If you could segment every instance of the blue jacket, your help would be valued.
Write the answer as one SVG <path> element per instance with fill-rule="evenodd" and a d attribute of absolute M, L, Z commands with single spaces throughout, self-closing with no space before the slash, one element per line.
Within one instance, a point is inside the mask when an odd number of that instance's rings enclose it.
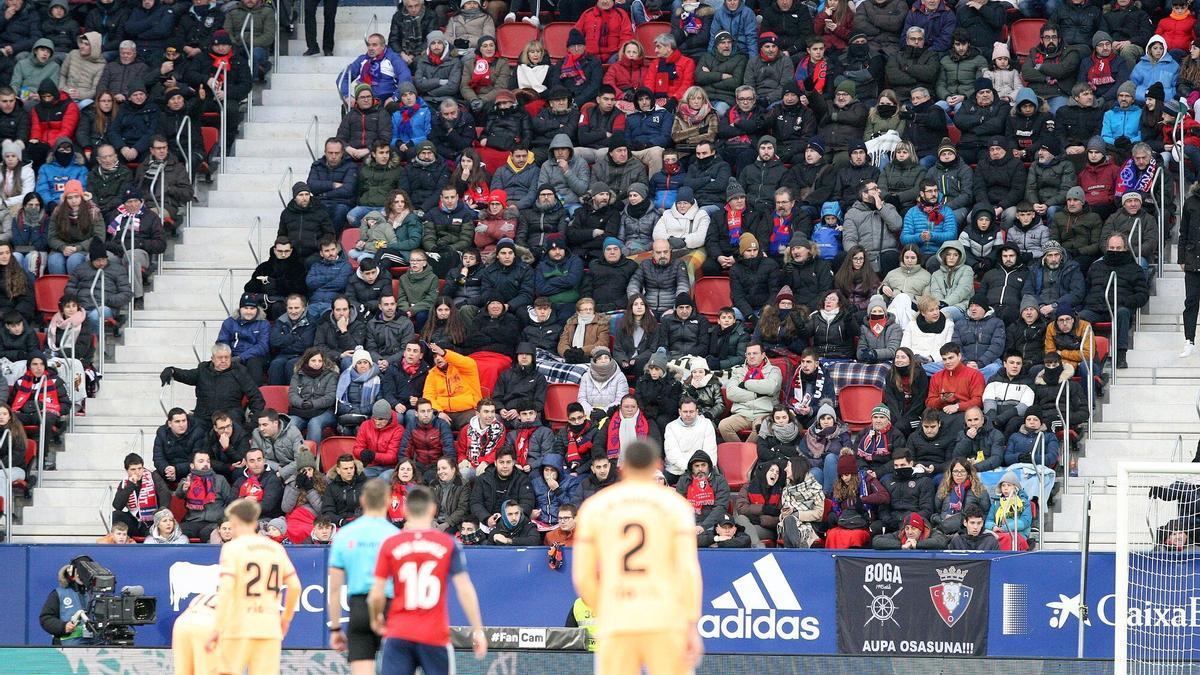
<path fill-rule="evenodd" d="M 344 292 L 352 270 L 343 254 L 336 261 L 330 262 L 320 258 L 312 264 L 306 276 L 306 284 L 310 292 L 310 303 L 316 303 L 320 302 L 331 303 L 335 297 Z"/>
<path fill-rule="evenodd" d="M 114 146 L 118 149 L 127 146 L 134 147 L 142 156 L 148 151 L 153 135 L 157 132 L 160 112 L 157 106 L 149 102 L 145 103 L 139 108 L 134 108 L 131 102 L 127 101 L 120 109 L 110 131 L 110 137 Z"/>
<path fill-rule="evenodd" d="M 743 1 L 736 11 L 729 11 L 723 2 L 718 5 L 711 24 L 710 35 L 707 51 L 713 52 L 715 48 L 715 38 L 720 31 L 728 31 L 732 34 L 734 42 L 734 53 L 743 53 L 749 58 L 756 58 L 758 54 L 758 26 L 755 14 Z"/>
<path fill-rule="evenodd" d="M 357 164 L 347 156 L 343 156 L 343 162 L 334 167 L 328 167 L 324 156 L 313 162 L 307 178 L 307 182 L 313 194 L 325 202 L 341 203 L 350 206 L 354 206 L 357 199 Z M 333 183 L 342 183 L 341 188 L 334 188 Z"/>
<path fill-rule="evenodd" d="M 942 223 L 938 226 L 932 226 L 919 204 L 908 210 L 905 215 L 900 239 L 902 244 L 917 244 L 923 254 L 927 256 L 936 254 L 942 243 L 955 239 L 958 235 L 957 225 L 953 211 L 943 204 L 939 207 L 943 217 Z M 921 242 L 920 233 L 928 229 L 932 235 L 928 242 Z"/>
<path fill-rule="evenodd" d="M 537 507 L 541 512 L 540 521 L 550 524 L 558 523 L 558 510 L 565 504 L 578 504 L 581 485 L 580 477 L 570 475 L 567 471 L 563 456 L 556 452 L 543 455 L 540 464 L 533 468 L 531 481 L 535 495 Z M 542 469 L 547 466 L 555 468 L 558 473 L 558 489 L 551 491 L 545 482 Z"/>
<path fill-rule="evenodd" d="M 400 83 L 413 81 L 412 75 L 406 62 L 389 47 L 385 47 L 384 51 L 379 58 L 373 60 L 365 53 L 357 57 L 347 68 L 348 77 L 339 78 L 339 89 L 343 98 L 350 96 L 350 83 L 358 84 L 364 81 L 364 74 L 369 75 L 372 91 L 376 98 L 381 102 L 394 98 L 398 98 L 397 93 Z"/>
<path fill-rule="evenodd" d="M 262 358 L 268 355 L 269 347 L 270 325 L 265 319 L 259 318 L 248 320 L 238 317 L 227 317 L 223 322 L 216 341 L 227 344 L 231 347 L 233 356 L 240 359 L 243 363 L 252 358 Z"/>
<path fill-rule="evenodd" d="M 954 339 L 962 348 L 962 357 L 964 362 L 974 361 L 982 367 L 995 362 L 999 362 L 1004 352 L 1006 337 L 1005 324 L 998 316 L 992 315 L 977 321 L 967 317 L 960 321 L 954 322 Z"/>
<path fill-rule="evenodd" d="M 578 289 L 583 277 L 583 264 L 578 255 L 569 254 L 560 262 L 555 262 L 548 256 L 544 256 L 537 266 L 534 277 L 534 287 L 535 295 L 548 297 L 569 291 L 575 291 L 578 296 Z"/>
<path fill-rule="evenodd" d="M 175 9 L 157 2 L 148 10 L 143 8 L 140 3 L 132 4 L 124 24 L 124 38 L 135 41 L 141 51 L 152 50 L 161 50 L 174 30 L 176 19 Z"/>
<path fill-rule="evenodd" d="M 1031 454 L 1031 459 L 1029 463 L 1038 464 L 1041 457 L 1041 448 L 1037 450 L 1037 455 L 1033 455 L 1034 448 L 1039 434 L 1043 437 L 1045 446 L 1045 463 L 1040 465 L 1048 467 L 1056 467 L 1059 456 L 1059 442 L 1055 434 L 1045 430 L 1034 433 L 1029 431 L 1022 425 L 1018 431 L 1012 434 L 1008 440 L 1004 454 L 1004 465 L 1009 466 L 1020 462 L 1019 457 L 1027 453 Z"/>
<path fill-rule="evenodd" d="M 1110 145 L 1115 144 L 1116 140 L 1123 136 L 1133 142 L 1141 141 L 1140 123 L 1142 112 L 1142 108 L 1135 104 L 1126 109 L 1121 109 L 1118 103 L 1103 115 L 1101 134 L 1102 139 Z"/>
<path fill-rule="evenodd" d="M 87 181 L 88 169 L 79 162 L 78 156 L 67 166 L 63 166 L 54 161 L 48 161 L 39 169 L 36 190 L 47 205 L 57 204 L 60 200 L 67 182 L 73 179 L 81 182 L 85 190 L 87 189 Z M 51 210 L 48 206 L 47 211 Z"/>
<path fill-rule="evenodd" d="M 298 322 L 294 322 L 285 314 L 276 319 L 271 329 L 269 337 L 269 344 L 272 352 L 277 355 L 286 356 L 300 356 L 308 348 L 313 346 L 314 342 L 316 327 L 309 319 L 306 312 Z"/>
<path fill-rule="evenodd" d="M 401 142 L 414 146 L 426 140 L 431 132 L 431 110 L 419 96 L 416 103 L 417 109 L 406 123 L 399 109 L 392 114 L 391 120 L 392 130 L 391 143 L 394 147 Z"/>
<path fill-rule="evenodd" d="M 957 25 L 957 16 L 944 2 L 939 4 L 938 8 L 932 13 L 925 12 L 922 3 L 916 3 L 906 16 L 900 33 L 902 37 L 913 25 L 925 30 L 925 47 L 935 52 L 942 53 L 947 52 L 951 46 L 951 36 Z"/>
<path fill-rule="evenodd" d="M 672 113 L 657 105 L 651 112 L 638 111 L 626 116 L 626 124 L 625 137 L 632 150 L 640 150 L 651 147 L 667 147 L 671 145 L 671 132 L 674 118 Z"/>
<path fill-rule="evenodd" d="M 1014 524 L 1012 517 L 1005 518 L 1003 523 L 996 523 L 997 517 L 1002 498 L 996 495 L 992 495 L 991 504 L 985 524 L 985 529 L 990 531 L 998 526 L 1003 530 L 1010 532 L 1014 531 L 1026 537 L 1029 535 L 1032 522 L 1032 510 L 1028 495 L 1024 489 L 1018 489 L 1017 494 L 1024 506 L 1016 516 Z"/>
<path fill-rule="evenodd" d="M 668 176 L 663 170 L 656 173 L 650 179 L 650 189 L 654 206 L 662 211 L 673 207 L 678 190 L 685 182 L 687 178 L 687 170 L 681 167 L 678 173 Z"/>
<path fill-rule="evenodd" d="M 1086 293 L 1086 282 L 1077 262 L 1066 257 L 1062 263 L 1062 269 L 1058 276 L 1058 298 L 1046 298 L 1043 294 L 1045 290 L 1045 270 L 1044 263 L 1038 263 L 1033 265 L 1023 287 L 1022 296 L 1033 296 L 1039 304 L 1068 302 L 1074 307 L 1081 307 Z"/>
<path fill-rule="evenodd" d="M 1129 79 L 1136 85 L 1135 99 L 1139 101 L 1143 101 L 1149 86 L 1157 82 L 1162 84 L 1164 91 L 1164 100 L 1170 101 L 1175 99 L 1176 80 L 1179 72 L 1179 65 L 1169 53 L 1164 51 L 1163 55 L 1157 63 L 1152 62 L 1148 54 L 1143 54 L 1133 69 Z M 1157 41 L 1163 45 L 1165 50 L 1166 42 L 1160 35 L 1154 35 L 1147 44 L 1147 48 Z"/>

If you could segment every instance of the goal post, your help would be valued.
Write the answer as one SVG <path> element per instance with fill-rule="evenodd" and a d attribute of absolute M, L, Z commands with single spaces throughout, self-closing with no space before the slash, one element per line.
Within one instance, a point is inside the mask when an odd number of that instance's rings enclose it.
<path fill-rule="evenodd" d="M 1114 672 L 1118 675 L 1149 673 L 1200 673 L 1200 627 L 1192 618 L 1192 599 L 1200 596 L 1200 464 L 1168 462 L 1119 462 L 1117 469 L 1114 623 Z"/>

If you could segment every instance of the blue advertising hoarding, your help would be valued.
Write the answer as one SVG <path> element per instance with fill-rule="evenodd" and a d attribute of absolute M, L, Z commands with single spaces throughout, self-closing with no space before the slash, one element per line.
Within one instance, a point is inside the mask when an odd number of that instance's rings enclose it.
<path fill-rule="evenodd" d="M 1050 552 L 1010 555 L 923 553 L 894 554 L 759 549 L 702 551 L 703 605 L 700 629 L 709 653 L 838 654 L 836 560 L 839 556 L 872 557 L 896 562 L 906 576 L 905 561 L 929 560 L 946 561 L 985 560 L 989 561 L 987 655 L 997 657 L 1075 657 L 1078 622 L 1079 554 Z M 38 614 L 50 591 L 57 586 L 57 570 L 76 555 L 87 554 L 116 573 L 118 585 L 143 585 L 147 594 L 158 597 L 159 623 L 138 629 L 136 644 L 145 647 L 168 646 L 173 621 L 192 595 L 216 583 L 217 546 L 27 546 L 0 546 L 0 563 L 7 572 L 0 580 L 0 594 L 8 599 L 10 621 L 0 622 L 0 645 L 49 645 L 50 637 L 40 629 Z M 467 548 L 468 565 L 480 597 L 485 623 L 491 626 L 533 627 L 563 626 L 574 598 L 568 565 L 558 572 L 547 568 L 545 549 Z M 324 640 L 326 548 L 296 546 L 288 549 L 304 588 L 299 611 L 285 644 L 289 648 L 322 648 Z M 1090 555 L 1088 601 L 1091 612 L 1085 631 L 1085 657 L 1111 659 L 1115 602 L 1113 597 L 1114 557 L 1110 552 Z M 1174 632 L 1178 640 L 1200 637 L 1200 590 L 1153 597 L 1133 597 L 1134 622 Z M 464 623 L 460 611 L 451 602 L 452 623 Z"/>

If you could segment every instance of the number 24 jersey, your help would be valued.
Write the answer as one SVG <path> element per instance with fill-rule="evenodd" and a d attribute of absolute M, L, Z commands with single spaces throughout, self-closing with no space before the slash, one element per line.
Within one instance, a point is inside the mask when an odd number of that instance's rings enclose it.
<path fill-rule="evenodd" d="M 435 530 L 405 530 L 383 541 L 374 573 L 377 578 L 391 579 L 394 586 L 394 596 L 390 604 L 387 622 L 387 638 L 398 638 L 418 643 L 441 646 L 449 643 L 449 622 L 446 594 L 449 579 L 467 568 L 462 546 L 451 535 Z"/>

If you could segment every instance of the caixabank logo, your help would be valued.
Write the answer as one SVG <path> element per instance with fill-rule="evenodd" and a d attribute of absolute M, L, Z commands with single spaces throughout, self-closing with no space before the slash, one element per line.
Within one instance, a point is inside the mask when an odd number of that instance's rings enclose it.
<path fill-rule="evenodd" d="M 744 640 L 818 640 L 821 635 L 820 621 L 816 616 L 806 615 L 792 587 L 786 578 L 774 554 L 769 554 L 753 562 L 752 570 L 732 581 L 730 590 L 720 594 L 709 603 L 710 611 L 700 617 L 699 628 L 702 637 Z"/>

